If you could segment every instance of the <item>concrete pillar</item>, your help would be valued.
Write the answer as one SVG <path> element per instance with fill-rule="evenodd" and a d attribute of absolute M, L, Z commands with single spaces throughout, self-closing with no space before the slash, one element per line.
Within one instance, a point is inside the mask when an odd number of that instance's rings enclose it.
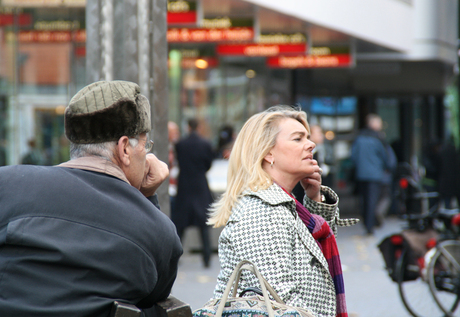
<path fill-rule="evenodd" d="M 153 0 L 151 3 L 150 18 L 152 29 L 150 36 L 151 42 L 150 58 L 151 79 L 150 92 L 149 96 L 152 106 L 152 125 L 154 128 L 155 153 L 161 161 L 168 162 L 168 132 L 167 128 L 168 116 L 168 48 L 166 35 L 167 33 L 167 22 L 166 18 L 167 8 L 167 0 Z M 158 190 L 158 194 L 162 211 L 169 215 L 170 213 L 170 205 L 167 181 Z"/>
<path fill-rule="evenodd" d="M 151 138 L 155 141 L 154 153 L 161 161 L 168 162 L 168 133 L 167 129 L 168 115 L 167 88 L 168 78 L 167 53 L 168 49 L 166 37 L 167 27 L 166 19 L 167 5 L 167 0 L 95 0 L 87 2 L 86 12 L 87 36 L 86 48 L 87 52 L 86 77 L 88 83 L 100 80 L 126 80 L 135 82 L 140 85 L 142 94 L 148 97 L 151 105 L 152 123 Z M 157 190 L 162 210 L 165 214 L 170 215 L 170 209 L 168 189 L 168 180 Z"/>
<path fill-rule="evenodd" d="M 100 24 L 101 28 L 100 32 L 101 50 L 101 79 L 105 80 L 110 81 L 114 79 L 114 75 L 113 70 L 114 65 L 113 61 L 114 47 L 113 29 L 114 27 L 113 4 L 113 0 L 101 0 L 101 8 L 100 12 L 101 18 Z"/>
<path fill-rule="evenodd" d="M 86 82 L 90 83 L 101 80 L 100 60 L 101 54 L 100 28 L 99 30 L 100 22 L 100 0 L 96 0 L 94 1 L 87 1 L 86 8 Z"/>

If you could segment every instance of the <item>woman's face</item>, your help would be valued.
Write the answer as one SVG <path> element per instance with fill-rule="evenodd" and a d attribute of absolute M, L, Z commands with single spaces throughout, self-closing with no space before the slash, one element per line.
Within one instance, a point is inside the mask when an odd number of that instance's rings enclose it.
<path fill-rule="evenodd" d="M 314 142 L 310 141 L 308 133 L 306 129 L 301 123 L 294 119 L 290 118 L 286 118 L 279 122 L 279 127 L 280 131 L 276 139 L 275 145 L 270 151 L 265 158 L 269 165 L 274 160 L 273 164 L 266 167 L 277 182 L 283 182 L 283 179 L 294 182 L 297 182 L 306 177 L 314 173 L 317 169 L 317 163 L 313 158 L 312 150 L 316 147 Z"/>

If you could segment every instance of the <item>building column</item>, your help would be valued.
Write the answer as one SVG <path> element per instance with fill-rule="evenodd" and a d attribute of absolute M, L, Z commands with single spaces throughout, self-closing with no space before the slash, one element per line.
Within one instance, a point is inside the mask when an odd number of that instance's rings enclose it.
<path fill-rule="evenodd" d="M 168 49 L 166 36 L 167 28 L 166 18 L 167 6 L 167 0 L 96 0 L 87 2 L 86 12 L 87 36 L 86 48 L 87 52 L 86 67 L 86 76 L 87 84 L 101 80 L 125 80 L 138 83 L 141 88 L 141 93 L 148 97 L 151 105 L 152 127 L 151 138 L 155 141 L 154 154 L 162 161 L 168 163 L 168 135 L 167 124 L 169 116 L 168 111 L 167 92 L 168 74 L 167 53 Z M 167 179 L 157 191 L 162 211 L 169 216 L 170 209 Z"/>
<path fill-rule="evenodd" d="M 151 82 L 150 86 L 149 97 L 151 103 L 152 123 L 152 127 L 154 131 L 155 153 L 161 161 L 168 163 L 169 146 L 167 125 L 169 117 L 168 108 L 168 55 L 167 32 L 167 22 L 166 18 L 167 10 L 167 0 L 151 0 L 150 21 L 151 28 L 150 39 L 150 73 L 149 77 Z M 167 179 L 157 191 L 162 211 L 170 216 L 169 183 Z"/>
<path fill-rule="evenodd" d="M 412 145 L 413 147 L 413 99 L 409 97 L 403 97 L 399 99 L 400 119 L 400 133 L 401 137 L 400 141 L 401 161 L 410 163 L 413 152 Z"/>

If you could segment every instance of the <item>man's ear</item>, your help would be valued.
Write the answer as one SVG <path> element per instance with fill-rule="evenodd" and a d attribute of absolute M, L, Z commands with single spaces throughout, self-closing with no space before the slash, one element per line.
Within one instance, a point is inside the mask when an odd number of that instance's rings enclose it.
<path fill-rule="evenodd" d="M 118 140 L 116 148 L 120 163 L 126 166 L 130 166 L 130 162 L 132 147 L 130 147 L 129 139 L 127 136 L 123 136 Z"/>

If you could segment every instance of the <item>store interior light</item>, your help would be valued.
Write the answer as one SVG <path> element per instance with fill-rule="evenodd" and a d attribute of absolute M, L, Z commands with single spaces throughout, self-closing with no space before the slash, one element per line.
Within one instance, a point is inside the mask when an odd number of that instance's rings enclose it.
<path fill-rule="evenodd" d="M 325 138 L 328 140 L 333 140 L 335 138 L 335 134 L 334 132 L 329 130 L 330 131 L 325 132 Z"/>
<path fill-rule="evenodd" d="M 58 115 L 64 115 L 65 111 L 65 107 L 66 108 L 64 105 L 60 105 L 55 108 L 55 113 Z"/>
<path fill-rule="evenodd" d="M 202 59 L 197 59 L 195 62 L 195 66 L 200 69 L 206 69 L 208 66 L 208 62 L 206 60 Z"/>
<path fill-rule="evenodd" d="M 254 70 L 250 69 L 248 70 L 247 70 L 245 74 L 247 78 L 251 79 L 255 77 L 256 76 L 256 72 Z"/>

